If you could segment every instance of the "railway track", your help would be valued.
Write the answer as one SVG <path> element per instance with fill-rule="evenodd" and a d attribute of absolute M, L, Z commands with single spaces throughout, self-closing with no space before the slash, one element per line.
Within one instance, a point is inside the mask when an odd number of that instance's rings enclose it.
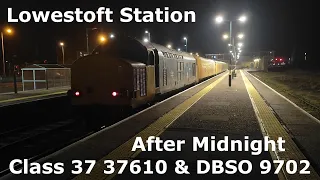
<path fill-rule="evenodd" d="M 174 95 L 177 93 L 189 88 L 190 87 L 185 87 L 184 89 L 170 93 L 160 97 L 153 102 L 151 102 L 141 107 L 121 115 L 120 116 L 116 115 L 112 112 L 108 113 L 104 112 L 112 117 L 105 117 L 102 119 L 106 119 L 103 124 L 95 129 L 88 129 L 85 123 L 80 123 L 79 119 L 75 117 L 71 119 L 55 122 L 50 124 L 38 125 L 31 125 L 20 127 L 16 129 L 0 133 L 0 177 L 6 174 L 10 173 L 9 166 L 10 162 L 15 159 L 28 159 L 29 162 L 33 162 L 73 143 L 86 137 L 91 134 L 107 127 L 125 118 L 137 113 Z M 89 119 L 95 119 L 99 117 L 94 117 L 94 113 L 91 113 Z M 18 165 L 16 168 L 20 168 Z"/>
<path fill-rule="evenodd" d="M 15 159 L 29 159 L 30 161 L 34 161 L 42 157 L 66 146 L 90 134 L 91 132 L 83 127 L 81 123 L 79 123 L 74 119 L 68 119 L 70 120 L 59 121 L 51 124 L 47 124 L 39 127 L 29 126 L 10 131 L 0 134 L 0 175 L 1 176 L 10 172 L 8 168 L 11 161 Z"/>

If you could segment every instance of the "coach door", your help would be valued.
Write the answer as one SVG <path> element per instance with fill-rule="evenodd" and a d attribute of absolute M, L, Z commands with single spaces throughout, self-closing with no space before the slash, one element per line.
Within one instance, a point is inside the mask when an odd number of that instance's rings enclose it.
<path fill-rule="evenodd" d="M 159 82 L 159 60 L 158 51 L 155 49 L 151 50 L 147 53 L 149 53 L 149 58 L 148 56 L 149 62 L 149 64 L 154 66 L 155 70 L 155 87 L 158 88 L 160 83 Z"/>

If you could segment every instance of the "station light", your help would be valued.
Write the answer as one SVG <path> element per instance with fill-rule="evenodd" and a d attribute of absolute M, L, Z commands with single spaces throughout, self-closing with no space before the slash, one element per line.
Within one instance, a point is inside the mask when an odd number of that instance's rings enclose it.
<path fill-rule="evenodd" d="M 100 42 L 103 43 L 107 41 L 105 40 L 107 40 L 105 36 L 101 35 L 99 39 Z"/>
<path fill-rule="evenodd" d="M 146 38 L 144 38 L 144 42 L 146 43 L 150 41 Z"/>
<path fill-rule="evenodd" d="M 221 16 L 217 16 L 219 17 L 215 17 L 217 18 L 215 19 L 217 23 L 219 23 L 223 22 L 223 17 Z"/>
<path fill-rule="evenodd" d="M 239 21 L 244 22 L 247 20 L 246 16 L 241 16 L 239 19 Z"/>
<path fill-rule="evenodd" d="M 244 34 L 240 34 L 239 33 L 238 38 L 242 39 L 244 36 Z"/>
<path fill-rule="evenodd" d="M 178 51 L 181 51 L 180 47 L 179 49 L 178 47 Z"/>
<path fill-rule="evenodd" d="M 243 43 L 238 43 L 238 46 L 241 47 L 243 46 Z"/>
<path fill-rule="evenodd" d="M 12 29 L 11 28 L 7 28 L 6 31 L 9 35 L 10 34 L 12 33 Z"/>
<path fill-rule="evenodd" d="M 170 44 L 166 46 L 171 49 L 173 47 L 170 45 Z"/>
<path fill-rule="evenodd" d="M 114 38 L 115 37 L 113 33 L 112 35 L 111 33 L 110 38 Z"/>
<path fill-rule="evenodd" d="M 229 36 L 226 34 L 224 34 L 223 37 L 225 39 L 227 39 Z"/>

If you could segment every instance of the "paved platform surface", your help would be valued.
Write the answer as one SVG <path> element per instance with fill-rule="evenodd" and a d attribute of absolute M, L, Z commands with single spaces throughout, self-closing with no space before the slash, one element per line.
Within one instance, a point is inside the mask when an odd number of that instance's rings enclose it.
<path fill-rule="evenodd" d="M 14 92 L 14 83 L 12 82 L 1 82 L 0 80 L 0 93 L 3 93 Z M 21 81 L 19 82 L 17 82 L 17 89 L 18 91 L 22 91 L 23 89 Z"/>
<path fill-rule="evenodd" d="M 263 152 L 257 156 L 252 156 L 250 152 L 220 152 L 216 151 L 212 152 L 206 152 L 201 150 L 193 152 L 192 147 L 193 137 L 201 138 L 215 136 L 217 141 L 227 136 L 231 139 L 236 139 L 243 140 L 245 136 L 249 136 L 250 140 L 257 139 L 263 139 L 259 124 L 257 120 L 249 97 L 241 75 L 233 79 L 231 88 L 228 85 L 228 77 L 226 77 L 210 91 L 205 95 L 188 110 L 169 126 L 160 136 L 161 139 L 169 139 L 173 140 L 184 139 L 187 141 L 183 152 L 158 152 L 156 151 L 140 153 L 135 159 L 144 160 L 150 159 L 153 161 L 164 159 L 168 164 L 168 173 L 165 175 L 154 175 L 151 179 L 163 179 L 164 177 L 178 179 L 182 179 L 189 178 L 189 176 L 185 176 L 177 175 L 174 170 L 176 160 L 180 159 L 185 160 L 189 167 L 190 178 L 194 179 L 210 179 L 214 178 L 223 179 L 264 179 L 268 180 L 277 179 L 277 176 L 272 174 L 266 175 L 260 175 L 260 161 L 265 160 L 273 160 L 268 152 Z M 221 160 L 225 162 L 228 160 L 235 160 L 239 162 L 242 160 L 250 160 L 253 166 L 252 172 L 248 175 L 242 176 L 239 172 L 233 175 L 212 175 L 211 170 L 205 175 L 197 175 L 197 160 L 206 160 L 210 162 L 213 160 Z M 126 174 L 117 176 L 113 179 L 128 179 L 133 177 L 132 174 L 127 172 Z M 146 178 L 151 176 L 135 175 L 138 178 Z"/>
<path fill-rule="evenodd" d="M 50 98 L 55 97 L 62 96 L 66 95 L 67 91 L 71 88 L 69 87 L 58 87 L 60 88 L 43 89 L 36 90 L 20 91 L 16 94 L 12 92 L 8 93 L 0 93 L 0 107 L 2 106 L 6 106 L 23 103 L 28 102 Z"/>
<path fill-rule="evenodd" d="M 320 154 L 319 156 L 320 148 L 320 141 L 318 133 L 320 129 L 320 121 L 303 110 L 286 98 L 281 95 L 252 75 L 247 72 L 246 74 L 248 78 L 263 97 L 265 100 L 277 115 L 280 122 L 286 127 L 289 132 L 293 137 L 297 144 L 300 148 L 313 162 L 317 169 L 320 169 Z"/>
<path fill-rule="evenodd" d="M 154 163 L 159 160 L 164 160 L 168 163 L 169 169 L 165 175 L 154 174 L 151 178 L 156 179 L 171 178 L 180 179 L 188 177 L 193 178 L 210 179 L 214 177 L 221 179 L 246 179 L 250 178 L 255 179 L 320 179 L 314 167 L 309 167 L 311 175 L 298 174 L 305 167 L 298 163 L 307 158 L 287 131 L 282 125 L 272 109 L 267 104 L 242 70 L 232 82 L 232 87 L 228 87 L 227 80 L 227 76 L 219 83 L 213 85 L 212 89 L 207 90 L 200 99 L 188 104 L 187 101 L 181 104 L 186 103 L 187 108 L 183 110 L 183 105 L 175 109 L 168 113 L 168 117 L 161 118 L 157 121 L 162 121 L 163 126 L 155 124 L 152 124 L 134 137 L 142 137 L 145 141 L 149 135 L 160 136 L 161 139 L 165 139 L 175 140 L 182 139 L 186 140 L 187 144 L 182 152 L 161 152 L 153 150 L 150 152 L 136 152 L 130 155 L 130 150 L 135 140 L 132 138 L 122 145 L 107 155 L 103 160 L 109 159 L 116 160 L 126 158 L 132 161 L 138 160 L 142 162 L 149 160 Z M 248 152 L 216 152 L 218 151 L 208 152 L 200 151 L 194 152 L 192 149 L 192 138 L 195 137 L 201 138 L 215 136 L 217 141 L 227 135 L 230 139 L 243 140 L 244 136 L 248 136 L 251 142 L 258 139 L 262 140 L 265 135 L 276 141 L 281 136 L 285 141 L 284 148 L 287 149 L 283 152 L 277 150 L 273 152 L 269 147 L 269 152 L 261 152 L 261 154 L 254 156 Z M 209 173 L 201 176 L 197 175 L 196 171 L 199 166 L 195 163 L 199 160 L 221 160 L 225 163 L 228 160 L 235 160 L 238 162 L 242 160 L 249 160 L 252 164 L 253 169 L 249 175 L 243 175 L 239 172 L 232 175 L 228 174 L 218 175 Z M 270 172 L 274 172 L 278 164 L 273 164 L 274 160 L 284 160 L 287 164 L 287 161 L 292 160 L 296 161 L 298 165 L 296 173 L 290 173 L 286 165 L 277 175 L 270 173 L 266 175 L 261 174 L 262 169 L 260 164 L 263 160 L 267 160 L 272 163 L 272 168 Z M 178 175 L 174 170 L 176 160 L 184 160 L 188 166 L 190 175 L 186 176 Z M 128 167 L 121 175 L 111 175 L 106 179 L 126 179 L 134 177 L 130 172 Z M 91 176 L 83 175 L 75 179 L 89 179 L 100 179 L 100 174 L 105 167 L 96 169 Z M 142 173 L 134 176 L 140 179 L 145 179 L 150 178 L 150 175 L 144 175 Z M 165 130 L 158 132 L 153 129 L 161 129 L 162 126 Z M 319 155 L 314 155 L 310 160 L 317 159 Z M 182 114 L 176 115 L 180 110 Z M 298 108 L 294 110 L 301 112 Z M 124 155 L 125 151 L 129 154 Z"/>
<path fill-rule="evenodd" d="M 264 179 L 268 180 L 279 179 L 299 180 L 304 179 L 319 180 L 319 176 L 316 172 L 319 159 L 318 151 L 320 139 L 315 129 L 319 129 L 317 120 L 311 117 L 258 81 L 244 71 L 238 72 L 232 83 L 232 87 L 228 86 L 228 74 L 225 73 L 175 96 L 144 111 L 126 119 L 117 124 L 105 129 L 38 161 L 39 162 L 65 162 L 65 171 L 63 175 L 50 176 L 46 175 L 26 176 L 7 175 L 2 179 L 72 179 L 102 180 L 109 179 L 164 179 L 168 178 L 177 179 L 256 179 Z M 263 136 L 268 136 L 273 140 L 283 136 L 286 151 L 263 151 L 258 155 L 252 155 L 250 151 L 228 151 L 228 152 L 192 150 L 192 138 L 210 137 L 214 135 L 216 141 L 226 136 L 230 139 L 243 140 L 246 135 L 250 142 L 263 139 Z M 252 165 L 252 171 L 246 175 L 237 174 L 222 175 L 212 174 L 212 168 L 206 175 L 196 175 L 197 165 L 196 160 L 220 160 L 224 162 L 228 160 L 249 160 Z M 164 140 L 185 140 L 186 144 L 182 145 L 182 151 L 176 152 L 155 151 L 153 145 L 153 150 L 149 152 L 131 151 L 136 138 L 141 137 L 145 142 L 149 136 L 157 136 Z M 128 161 L 140 160 L 141 173 L 136 175 L 129 172 L 129 163 L 122 175 L 109 175 L 102 173 L 108 169 L 103 160 L 130 160 Z M 303 167 L 298 161 L 307 159 L 313 163 L 308 169 L 312 174 L 308 175 L 291 174 L 285 171 L 285 165 L 277 176 L 273 173 L 278 166 L 271 161 L 279 159 L 287 161 L 294 160 L 298 162 L 298 173 Z M 70 165 L 72 160 L 96 160 L 96 164 L 89 174 L 72 175 L 70 170 L 75 170 L 74 165 Z M 179 175 L 175 174 L 176 160 L 184 160 L 188 167 L 189 175 Z M 159 160 L 164 160 L 167 165 L 167 171 L 162 175 L 157 175 L 154 162 Z M 271 162 L 271 171 L 265 175 L 261 175 L 260 161 L 267 160 Z M 140 174 L 147 168 L 143 163 L 151 159 L 151 170 L 155 173 L 152 175 L 144 175 Z M 114 167 L 117 173 L 121 165 L 115 163 Z M 83 164 L 82 168 L 87 169 L 90 164 Z"/>

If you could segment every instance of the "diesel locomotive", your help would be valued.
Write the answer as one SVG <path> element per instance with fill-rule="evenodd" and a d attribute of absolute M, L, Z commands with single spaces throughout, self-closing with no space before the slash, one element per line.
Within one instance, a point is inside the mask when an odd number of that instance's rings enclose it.
<path fill-rule="evenodd" d="M 227 63 L 208 59 L 188 53 L 172 49 L 153 43 L 145 42 L 129 37 L 117 37 L 104 44 L 99 45 L 91 54 L 78 59 L 72 64 L 71 73 L 71 89 L 68 93 L 71 98 L 72 106 L 83 107 L 88 107 L 94 105 L 108 106 L 134 109 L 153 101 L 155 97 L 195 84 L 225 71 L 229 68 Z"/>

